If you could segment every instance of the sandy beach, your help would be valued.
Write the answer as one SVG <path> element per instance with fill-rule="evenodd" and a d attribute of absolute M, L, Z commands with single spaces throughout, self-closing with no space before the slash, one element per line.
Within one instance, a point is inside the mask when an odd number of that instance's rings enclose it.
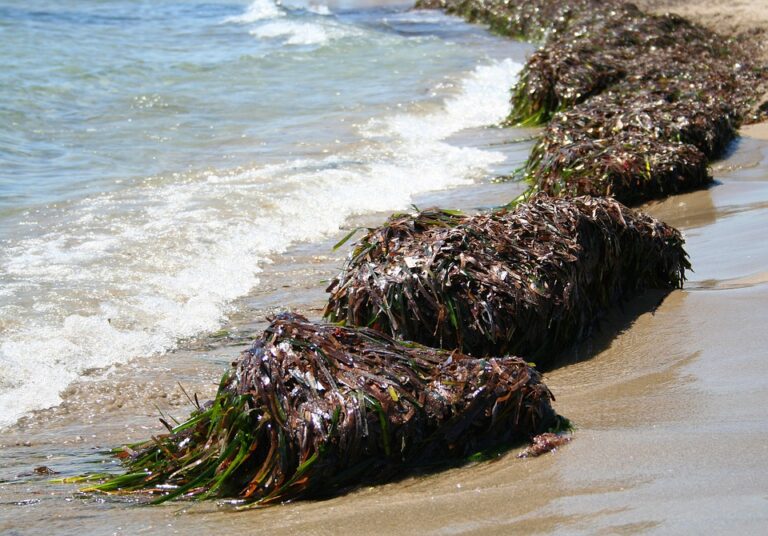
<path fill-rule="evenodd" d="M 331 246 L 344 232 L 323 243 L 297 246 L 263 271 L 261 287 L 242 301 L 228 338 L 203 338 L 182 350 L 130 369 L 118 366 L 108 378 L 78 383 L 68 390 L 60 407 L 36 414 L 6 431 L 0 439 L 0 534 L 353 534 L 664 533 L 761 533 L 768 524 L 768 361 L 768 243 L 763 236 L 768 220 L 768 125 L 746 126 L 725 157 L 712 165 L 715 182 L 710 188 L 643 205 L 641 209 L 684 231 L 693 268 L 684 289 L 664 295 L 648 292 L 605 320 L 597 336 L 579 347 L 579 360 L 545 374 L 545 380 L 557 398 L 555 409 L 576 424 L 572 443 L 536 459 L 518 459 L 514 450 L 494 460 L 376 487 L 368 487 L 325 501 L 296 503 L 239 513 L 214 502 L 199 504 L 178 502 L 153 508 L 79 493 L 74 485 L 49 484 L 50 475 L 35 475 L 35 467 L 45 466 L 66 476 L 115 467 L 103 450 L 160 432 L 157 407 L 182 418 L 191 408 L 177 383 L 204 399 L 212 394 L 223 369 L 246 345 L 248 336 L 262 327 L 268 314 L 287 306 L 319 319 L 325 299 L 325 282 L 337 272 L 346 250 L 332 251 Z M 724 33 L 763 39 L 768 33 L 768 5 L 760 0 L 750 2 L 647 0 L 638 5 L 660 12 L 673 11 Z M 519 183 L 482 183 L 419 196 L 416 203 L 472 210 L 491 208 L 523 191 Z M 532 142 L 512 141 L 532 132 L 512 129 L 460 133 L 461 141 L 503 150 L 512 162 L 523 162 Z M 352 220 L 347 227 L 378 224 L 387 214 L 374 214 Z"/>

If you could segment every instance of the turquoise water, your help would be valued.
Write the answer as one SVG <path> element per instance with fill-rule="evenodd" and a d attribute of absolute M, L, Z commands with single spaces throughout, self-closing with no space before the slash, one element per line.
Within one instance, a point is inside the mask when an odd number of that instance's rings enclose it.
<path fill-rule="evenodd" d="M 444 139 L 461 130 L 495 123 L 507 113 L 508 92 L 525 53 L 523 46 L 493 38 L 484 30 L 434 12 L 413 12 L 403 5 L 371 6 L 351 1 L 330 4 L 253 2 L 97 1 L 75 2 L 0 2 L 0 301 L 0 426 L 10 424 L 27 411 L 58 404 L 60 392 L 87 370 L 155 355 L 174 348 L 180 339 L 218 328 L 232 310 L 231 302 L 259 285 L 259 270 L 293 243 L 324 239 L 354 214 L 406 208 L 415 194 L 469 183 L 483 177 L 501 154 L 447 144 Z"/>
<path fill-rule="evenodd" d="M 3 128 L 0 149 L 4 165 L 0 194 L 0 209 L 59 201 L 114 188 L 117 182 L 166 173 L 278 160 L 322 147 L 329 141 L 325 127 L 363 111 L 362 117 L 399 100 L 408 101 L 451 68 L 465 67 L 474 54 L 455 46 L 447 55 L 444 44 L 428 35 L 431 17 L 399 17 L 381 9 L 363 12 L 345 8 L 333 15 L 328 8 L 279 8 L 265 0 L 247 8 L 232 2 L 76 2 L 65 8 L 50 2 L 18 2 L 0 7 L 0 97 Z M 441 26 L 438 33 L 461 38 L 473 33 L 478 45 L 485 39 L 461 24 Z M 342 129 L 331 139 L 350 137 L 349 129 Z M 442 58 L 439 64 L 418 60 Z"/>

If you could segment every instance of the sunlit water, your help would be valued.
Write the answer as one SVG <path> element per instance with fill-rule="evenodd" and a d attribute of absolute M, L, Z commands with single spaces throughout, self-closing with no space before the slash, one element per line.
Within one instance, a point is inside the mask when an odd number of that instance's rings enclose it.
<path fill-rule="evenodd" d="M 523 57 L 521 46 L 435 12 L 413 12 L 402 6 L 372 8 L 350 2 L 335 4 L 253 2 L 111 1 L 60 2 L 0 2 L 0 304 L 0 426 L 11 424 L 28 411 L 58 404 L 60 391 L 88 370 L 167 352 L 185 338 L 218 328 L 232 309 L 232 302 L 258 286 L 260 269 L 293 243 L 324 239 L 352 215 L 405 208 L 415 194 L 472 183 L 503 157 L 500 153 L 449 144 L 444 140 L 462 129 L 497 123 L 508 112 L 508 94 Z"/>

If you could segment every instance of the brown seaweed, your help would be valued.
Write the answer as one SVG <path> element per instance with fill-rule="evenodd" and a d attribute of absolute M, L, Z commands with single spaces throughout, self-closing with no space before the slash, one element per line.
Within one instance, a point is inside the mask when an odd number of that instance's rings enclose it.
<path fill-rule="evenodd" d="M 629 205 L 705 186 L 712 181 L 706 164 L 722 155 L 743 122 L 756 121 L 766 115 L 756 104 L 768 87 L 768 69 L 753 60 L 755 45 L 727 39 L 675 15 L 647 15 L 632 4 L 610 0 L 561 2 L 550 0 L 447 0 L 422 2 L 418 7 L 440 7 L 471 20 L 487 22 L 494 31 L 513 37 L 544 38 L 544 45 L 529 58 L 513 91 L 511 114 L 505 123 L 527 126 L 550 122 L 531 155 L 524 172 L 532 191 L 543 191 L 553 195 L 610 195 Z"/>
<path fill-rule="evenodd" d="M 550 433 L 544 433 L 533 438 L 531 445 L 518 454 L 518 458 L 522 458 L 537 457 L 543 454 L 554 451 L 558 448 L 570 442 L 571 438 L 569 435 Z"/>
<path fill-rule="evenodd" d="M 464 460 L 478 453 L 526 440 L 560 423 L 550 404 L 553 398 L 537 371 L 517 357 L 477 359 L 455 352 L 447 352 L 398 342 L 376 331 L 313 323 L 298 315 L 284 315 L 276 319 L 223 377 L 216 398 L 193 412 L 189 420 L 148 441 L 118 450 L 128 473 L 111 477 L 88 489 L 108 493 L 157 493 L 156 503 L 175 498 L 231 497 L 246 503 L 264 504 L 276 501 L 330 495 L 351 486 L 390 479 L 415 468 L 434 468 L 449 460 Z"/>
<path fill-rule="evenodd" d="M 458 348 L 474 356 L 517 354 L 546 367 L 558 354 L 588 334 L 598 317 L 617 303 L 649 288 L 673 289 L 682 286 L 685 270 L 690 268 L 680 232 L 653 218 L 627 208 L 613 199 L 583 197 L 572 199 L 551 198 L 539 193 L 527 202 L 518 204 L 514 209 L 470 216 L 434 209 L 411 215 L 397 215 L 361 239 L 340 274 L 331 282 L 329 303 L 325 312 L 329 320 L 354 325 L 364 325 L 433 347 Z"/>
<path fill-rule="evenodd" d="M 451 0 L 417 0 L 415 7 L 419 9 L 442 9 L 449 13 L 461 16 L 471 22 L 481 22 L 489 24 L 492 30 L 505 36 L 535 40 L 540 40 L 558 35 L 567 29 L 571 23 L 587 13 L 591 13 L 606 6 L 619 4 L 612 0 L 527 0 L 507 1 Z"/>

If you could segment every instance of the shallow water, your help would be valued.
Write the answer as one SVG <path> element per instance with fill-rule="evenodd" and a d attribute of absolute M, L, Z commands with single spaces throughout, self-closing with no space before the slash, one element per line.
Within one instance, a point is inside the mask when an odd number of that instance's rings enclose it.
<path fill-rule="evenodd" d="M 94 370 L 164 354 L 193 338 L 218 329 L 241 310 L 232 303 L 259 288 L 261 270 L 294 243 L 324 240 L 354 215 L 406 209 L 416 194 L 474 183 L 506 160 L 503 151 L 445 142 L 461 129 L 493 125 L 508 113 L 508 92 L 529 46 L 495 38 L 479 28 L 433 12 L 408 12 L 404 7 L 357 4 L 275 3 L 265 0 L 244 3 L 124 2 L 82 2 L 70 8 L 16 2 L 0 9 L 1 53 L 10 63 L 0 73 L 0 109 L 12 126 L 0 145 L 3 168 L 0 196 L 0 428 L 31 411 L 59 404 L 68 385 Z"/>
<path fill-rule="evenodd" d="M 493 461 L 361 490 L 328 501 L 296 503 L 242 513 L 232 513 L 226 505 L 177 503 L 155 508 L 137 507 L 123 501 L 77 494 L 76 486 L 48 484 L 45 477 L 28 476 L 35 466 L 46 465 L 66 476 L 115 466 L 102 449 L 160 432 L 156 407 L 181 418 L 191 408 L 175 381 L 204 396 L 212 394 L 220 372 L 239 350 L 237 336 L 255 331 L 271 309 L 287 301 L 316 318 L 323 299 L 323 280 L 335 274 L 342 253 L 328 253 L 334 240 L 292 248 L 282 260 L 265 268 L 261 289 L 241 303 L 244 316 L 235 318 L 230 348 L 205 339 L 196 348 L 142 361 L 142 366 L 120 367 L 108 378 L 76 383 L 57 410 L 43 412 L 6 431 L 3 440 L 4 469 L 0 470 L 0 530 L 29 534 L 128 534 L 166 532 L 215 531 L 251 534 L 359 534 L 362 527 L 389 534 L 557 533 L 578 534 L 651 532 L 670 533 L 759 533 L 768 524 L 768 436 L 768 360 L 764 359 L 768 338 L 763 327 L 768 320 L 768 280 L 752 277 L 765 269 L 768 243 L 754 237 L 768 213 L 768 141 L 742 137 L 731 156 L 716 166 L 718 182 L 711 189 L 673 197 L 645 208 L 685 231 L 695 270 L 684 290 L 637 299 L 607 321 L 600 336 L 582 345 L 582 355 L 593 357 L 549 372 L 545 379 L 557 397 L 556 408 L 577 425 L 572 443 L 538 459 L 517 460 L 514 451 Z M 419 202 L 474 208 L 488 207 L 520 190 L 516 184 L 478 184 L 420 198 Z M 367 224 L 384 214 L 364 217 L 350 224 Z M 518 147 L 509 153 L 518 157 L 528 147 Z M 726 283 L 740 277 L 738 287 Z"/>
<path fill-rule="evenodd" d="M 580 354 L 593 357 L 549 372 L 545 379 L 557 397 L 556 409 L 576 424 L 573 442 L 553 454 L 521 461 L 512 452 L 492 461 L 358 491 L 326 501 L 297 503 L 235 514 L 226 505 L 177 503 L 147 509 L 127 501 L 80 495 L 76 486 L 49 484 L 46 477 L 30 475 L 41 464 L 65 476 L 116 467 L 103 450 L 161 432 L 156 409 L 181 418 L 191 409 L 177 382 L 204 398 L 213 393 L 220 374 L 270 313 L 288 304 L 316 319 L 324 302 L 324 282 L 336 273 L 345 251 L 330 250 L 343 231 L 293 246 L 260 267 L 258 286 L 230 303 L 225 335 L 192 337 L 172 352 L 116 364 L 108 376 L 100 369 L 86 371 L 63 392 L 61 405 L 32 414 L 5 430 L 0 441 L 0 532 L 12 534 L 151 534 L 159 533 L 348 534 L 372 531 L 389 534 L 556 533 L 577 534 L 654 532 L 665 533 L 761 533 L 768 524 L 768 363 L 766 359 L 768 310 L 768 243 L 761 236 L 768 214 L 768 140 L 746 136 L 735 143 L 729 157 L 714 165 L 717 183 L 709 189 L 650 204 L 645 209 L 684 231 L 694 268 L 684 289 L 662 297 L 653 293 L 632 302 L 605 323 L 602 335 L 582 345 Z M 482 180 L 414 196 L 417 206 L 436 204 L 467 209 L 488 208 L 517 195 L 521 188 L 515 183 L 495 184 Z M 500 153 L 505 159 L 488 164 L 490 174 L 505 173 L 524 159 L 531 144 L 513 142 L 525 132 L 469 129 L 445 138 L 455 146 Z M 374 225 L 386 216 L 388 210 L 351 215 L 343 226 Z M 438 98 L 433 109 L 443 107 L 447 96 Z"/>

